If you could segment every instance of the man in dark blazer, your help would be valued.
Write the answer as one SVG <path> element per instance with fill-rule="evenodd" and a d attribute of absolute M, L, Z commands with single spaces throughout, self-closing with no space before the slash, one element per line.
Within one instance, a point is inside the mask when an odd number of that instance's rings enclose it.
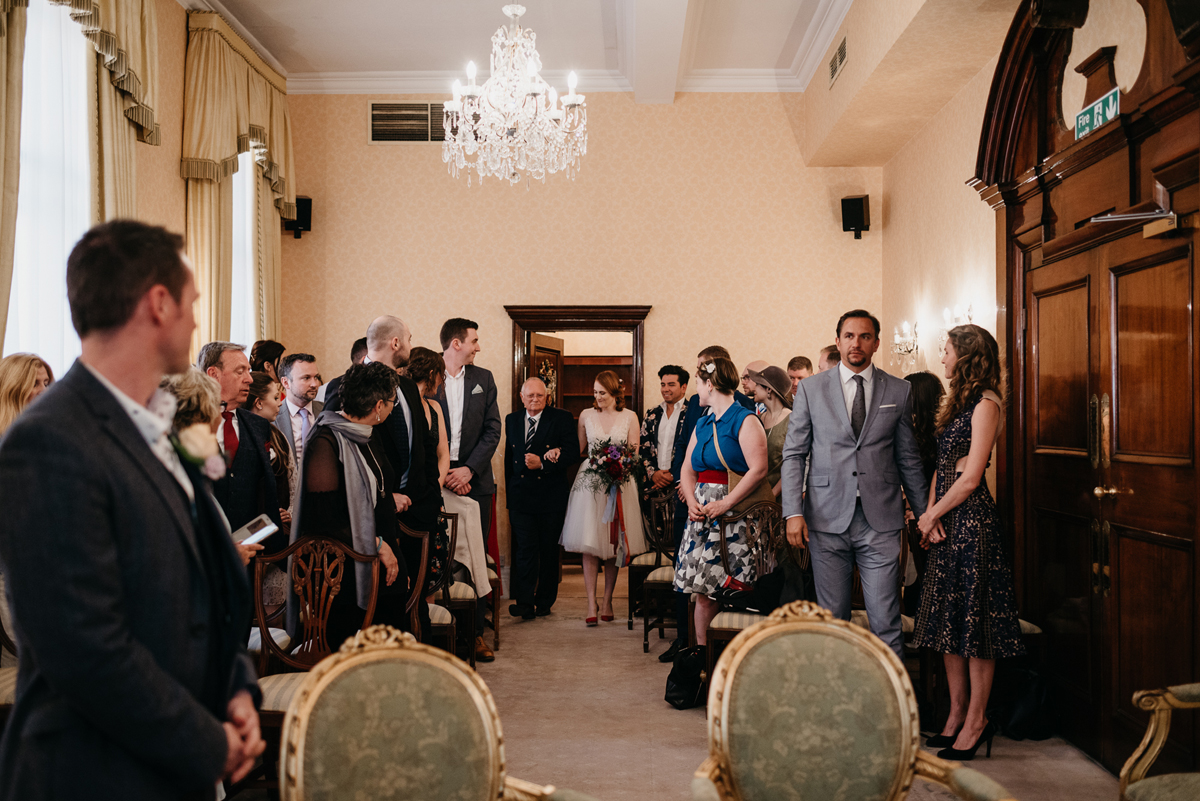
<path fill-rule="evenodd" d="M 21 653 L 15 701 L 0 744 L 0 799 L 212 799 L 220 777 L 242 778 L 263 750 L 255 704 L 259 692 L 244 640 L 250 617 L 250 588 L 206 479 L 170 442 L 173 398 L 157 389 L 162 375 L 187 370 L 196 288 L 176 235 L 137 222 L 116 221 L 93 227 L 76 246 L 67 263 L 67 291 L 74 325 L 82 340 L 82 355 L 64 378 L 44 393 L 7 432 L 0 449 L 0 554 Z"/>
<path fill-rule="evenodd" d="M 516 602 L 509 607 L 510 614 L 527 619 L 549 614 L 557 596 L 559 569 L 559 544 L 570 490 L 566 470 L 578 460 L 579 448 L 574 417 L 567 411 L 546 406 L 547 388 L 540 378 L 533 377 L 524 382 L 520 394 L 525 410 L 508 414 L 505 421 L 506 441 L 504 463 L 506 494 L 512 535 L 516 547 L 512 595 Z"/>
<path fill-rule="evenodd" d="M 395 499 L 400 521 L 415 531 L 435 531 L 441 506 L 440 475 L 437 457 L 436 432 L 430 430 L 420 393 L 414 381 L 400 374 L 396 403 L 393 412 L 381 425 L 386 435 L 381 441 L 397 477 Z M 362 363 L 381 362 L 398 371 L 407 363 L 411 347 L 411 334 L 404 322 L 390 314 L 375 319 L 368 328 L 367 337 L 368 352 Z M 421 565 L 420 542 L 403 536 L 400 540 L 411 581 L 415 581 Z M 329 381 L 324 409 L 337 412 L 342 408 L 339 376 Z M 423 636 L 429 632 L 428 606 L 420 602 L 417 606 Z"/>
<path fill-rule="evenodd" d="M 205 344 L 200 350 L 197 366 L 220 384 L 223 409 L 221 425 L 216 435 L 228 467 L 225 477 L 213 483 L 213 492 L 234 531 L 264 513 L 281 529 L 263 542 L 265 553 L 274 553 L 286 547 L 287 541 L 282 528 L 275 476 L 267 446 L 271 436 L 270 422 L 242 407 L 246 402 L 251 381 L 250 366 L 243 346 L 228 342 L 216 341 Z"/>
<path fill-rule="evenodd" d="M 445 486 L 478 502 L 485 550 L 491 522 L 492 498 L 496 490 L 491 461 L 500 441 L 501 425 L 495 381 L 490 371 L 475 365 L 474 360 L 480 349 L 476 322 L 460 318 L 452 318 L 442 325 L 440 336 L 446 368 L 445 381 L 438 390 L 436 398 L 442 408 L 449 442 L 451 467 Z M 483 639 L 486 604 L 477 605 L 476 636 L 476 660 L 493 661 L 494 655 Z"/>

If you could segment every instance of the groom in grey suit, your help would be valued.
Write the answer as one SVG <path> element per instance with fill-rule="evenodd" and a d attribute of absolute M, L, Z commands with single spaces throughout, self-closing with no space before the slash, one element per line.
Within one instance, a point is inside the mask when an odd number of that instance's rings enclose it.
<path fill-rule="evenodd" d="M 853 566 L 858 565 L 871 630 L 903 659 L 901 624 L 899 559 L 904 518 L 904 493 L 918 518 L 925 510 L 929 494 L 912 425 L 910 384 L 875 368 L 870 361 L 879 347 L 879 321 L 865 310 L 846 312 L 837 323 L 837 342 L 841 365 L 799 381 L 783 453 L 782 496 L 789 543 L 809 547 L 819 603 L 844 621 L 850 618 Z"/>

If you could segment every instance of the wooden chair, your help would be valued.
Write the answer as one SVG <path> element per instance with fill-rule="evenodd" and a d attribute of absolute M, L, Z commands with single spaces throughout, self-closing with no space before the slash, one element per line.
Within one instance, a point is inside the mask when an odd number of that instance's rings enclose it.
<path fill-rule="evenodd" d="M 421 541 L 420 562 L 417 576 L 414 582 L 407 600 L 405 610 L 409 619 L 410 631 L 420 633 L 419 613 L 417 604 L 424 598 L 424 585 L 428 571 L 428 566 L 430 542 L 430 533 L 417 531 L 410 528 L 402 522 L 397 521 L 402 535 Z"/>
<path fill-rule="evenodd" d="M 649 653 L 649 632 L 658 627 L 659 639 L 665 638 L 665 628 L 668 624 L 668 614 L 673 608 L 675 563 L 672 556 L 669 563 L 653 568 L 641 578 L 641 590 L 643 625 L 643 653 Z M 654 538 L 658 544 L 672 543 L 676 508 L 676 495 L 664 494 L 651 499 L 649 524 L 646 528 L 648 539 Z M 682 626 L 687 626 L 687 621 L 674 621 L 676 631 L 680 632 Z M 633 605 L 633 595 L 629 604 Z M 654 555 L 659 553 L 657 546 Z"/>
<path fill-rule="evenodd" d="M 490 600 L 491 618 L 485 618 L 485 624 L 493 629 L 494 640 L 493 649 L 498 651 L 500 647 L 500 605 L 501 601 L 500 582 L 497 565 L 489 553 L 486 557 L 488 579 L 491 590 L 489 596 Z"/>
<path fill-rule="evenodd" d="M 916 706 L 911 682 L 898 657 L 878 639 L 811 602 L 797 601 L 775 610 L 768 617 L 741 632 L 729 643 L 711 675 L 708 702 L 709 756 L 694 775 L 692 788 L 695 801 L 763 801 L 790 798 L 904 801 L 916 776 L 944 786 L 961 798 L 976 801 L 1006 801 L 1012 797 L 1002 786 L 976 771 L 921 751 Z"/>
<path fill-rule="evenodd" d="M 445 650 L 450 653 L 454 653 L 456 648 L 457 632 L 456 622 L 453 615 L 445 606 L 429 604 L 429 611 L 431 623 L 431 635 L 445 642 Z M 453 581 L 452 574 L 453 555 L 456 549 L 458 533 L 458 514 L 441 511 L 438 517 L 446 523 L 449 539 L 449 550 L 450 562 L 444 571 L 440 582 L 429 590 L 427 597 L 436 597 L 444 593 L 446 587 Z"/>
<path fill-rule="evenodd" d="M 492 694 L 477 673 L 455 656 L 417 642 L 412 636 L 381 624 L 362 631 L 305 675 L 288 708 L 280 752 L 283 801 L 303 801 L 320 798 L 417 798 L 435 801 L 458 799 L 492 799 L 496 801 L 594 801 L 582 794 L 507 777 L 501 725 Z"/>
<path fill-rule="evenodd" d="M 1159 689 L 1138 691 L 1133 695 L 1133 705 L 1152 714 L 1142 741 L 1121 769 L 1119 789 L 1121 801 L 1171 801 L 1175 799 L 1200 799 L 1200 773 L 1164 774 L 1147 778 L 1146 774 L 1164 747 L 1169 732 L 1173 709 L 1200 709 L 1200 682 Z"/>
<path fill-rule="evenodd" d="M 628 630 L 632 631 L 636 603 L 642 596 L 642 585 L 647 576 L 659 568 L 668 565 L 673 566 L 675 559 L 673 539 L 673 511 L 670 519 L 671 527 L 664 530 L 660 526 L 663 520 L 663 514 L 655 509 L 655 505 L 669 502 L 673 507 L 677 501 L 673 486 L 651 493 L 648 504 L 649 515 L 643 514 L 643 528 L 649 551 L 634 557 L 626 569 L 628 585 Z M 643 604 L 638 612 L 643 618 L 648 612 Z"/>
<path fill-rule="evenodd" d="M 469 631 L 474 631 L 477 606 L 480 601 L 478 594 L 474 586 L 466 582 L 454 580 L 452 575 L 448 575 L 448 580 L 442 587 L 438 597 L 439 605 L 449 610 L 455 620 L 455 626 L 459 625 L 459 620 L 465 619 L 465 625 Z M 471 667 L 475 668 L 475 657 L 474 638 L 470 638 L 468 650 L 468 660 Z M 498 619 L 498 608 L 495 602 L 495 594 L 493 590 L 493 618 Z M 456 645 L 450 649 L 451 653 L 455 653 Z M 489 567 L 489 574 L 493 571 Z M 498 646 L 498 632 L 496 641 Z M 451 552 L 453 555 L 453 542 Z"/>
<path fill-rule="evenodd" d="M 730 526 L 745 520 L 744 534 L 757 577 L 766 576 L 774 571 L 789 545 L 786 539 L 781 505 L 773 501 L 762 501 L 739 513 L 731 513 L 720 518 L 720 550 L 722 563 L 727 575 L 731 574 L 728 552 L 727 535 Z M 741 631 L 766 617 L 749 612 L 723 611 L 717 614 L 708 626 L 706 655 L 708 675 L 711 676 L 720 650 Z M 807 566 L 808 554 L 807 549 L 798 549 L 795 557 L 802 567 Z"/>

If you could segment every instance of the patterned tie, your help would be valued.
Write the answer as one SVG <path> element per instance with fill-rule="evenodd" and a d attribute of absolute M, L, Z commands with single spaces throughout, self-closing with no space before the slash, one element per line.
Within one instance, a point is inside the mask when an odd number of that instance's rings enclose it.
<path fill-rule="evenodd" d="M 854 375 L 853 380 L 857 383 L 856 393 L 853 400 L 851 419 L 852 430 L 855 436 L 856 440 L 860 437 L 865 420 L 866 414 L 866 409 L 864 379 L 861 375 Z"/>
<path fill-rule="evenodd" d="M 301 428 L 300 441 L 295 444 L 296 458 L 298 463 L 301 460 L 305 443 L 310 431 L 310 426 L 309 413 L 307 408 L 302 408 L 297 411 L 301 418 Z"/>
<path fill-rule="evenodd" d="M 234 412 L 230 411 L 223 411 L 222 416 L 224 420 L 223 427 L 223 437 L 226 454 L 230 464 L 234 460 L 238 447 L 239 441 L 233 425 L 233 420 Z"/>
<path fill-rule="evenodd" d="M 537 420 L 532 417 L 528 417 L 529 425 L 525 442 L 525 448 L 526 452 L 529 452 L 536 432 L 537 424 Z"/>

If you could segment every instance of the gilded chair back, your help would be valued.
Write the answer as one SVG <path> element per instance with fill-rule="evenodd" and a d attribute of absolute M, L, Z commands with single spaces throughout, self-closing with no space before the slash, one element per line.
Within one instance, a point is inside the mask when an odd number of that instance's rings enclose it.
<path fill-rule="evenodd" d="M 419 798 L 425 801 L 494 801 L 502 796 L 506 780 L 501 728 L 492 695 L 481 679 L 462 661 L 444 651 L 420 644 L 411 635 L 379 624 L 363 630 L 311 670 L 291 702 L 283 724 L 281 752 L 281 798 L 285 801 L 367 798 Z"/>
<path fill-rule="evenodd" d="M 751 552 L 756 577 L 771 574 L 788 549 L 781 506 L 776 502 L 762 501 L 741 512 L 724 515 L 720 519 L 720 549 L 723 566 L 727 574 L 732 574 L 728 557 L 727 534 L 730 526 L 745 520 L 746 526 L 743 535 L 747 546 Z"/>
<path fill-rule="evenodd" d="M 779 608 L 764 621 L 744 630 L 726 647 L 711 677 L 708 710 L 710 757 L 697 773 L 698 780 L 714 782 L 721 798 L 739 801 L 771 801 L 787 799 L 877 799 L 881 801 L 903 798 L 911 784 L 918 755 L 918 717 L 912 686 L 898 657 L 876 637 L 832 616 L 829 611 L 803 600 Z"/>
<path fill-rule="evenodd" d="M 341 592 L 345 571 L 353 569 L 354 562 L 371 564 L 371 590 L 363 624 L 364 628 L 370 625 L 373 617 L 379 579 L 379 557 L 361 554 L 338 541 L 329 538 L 304 536 L 300 538 L 286 548 L 270 556 L 258 555 L 255 559 L 255 586 L 261 587 L 267 565 L 288 560 L 290 581 L 297 597 L 300 629 L 294 642 L 298 644 L 289 654 L 279 648 L 269 631 L 266 610 L 261 591 L 255 591 L 255 611 L 265 655 L 268 651 L 286 665 L 305 671 L 332 652 L 326 630 L 333 599 Z"/>

